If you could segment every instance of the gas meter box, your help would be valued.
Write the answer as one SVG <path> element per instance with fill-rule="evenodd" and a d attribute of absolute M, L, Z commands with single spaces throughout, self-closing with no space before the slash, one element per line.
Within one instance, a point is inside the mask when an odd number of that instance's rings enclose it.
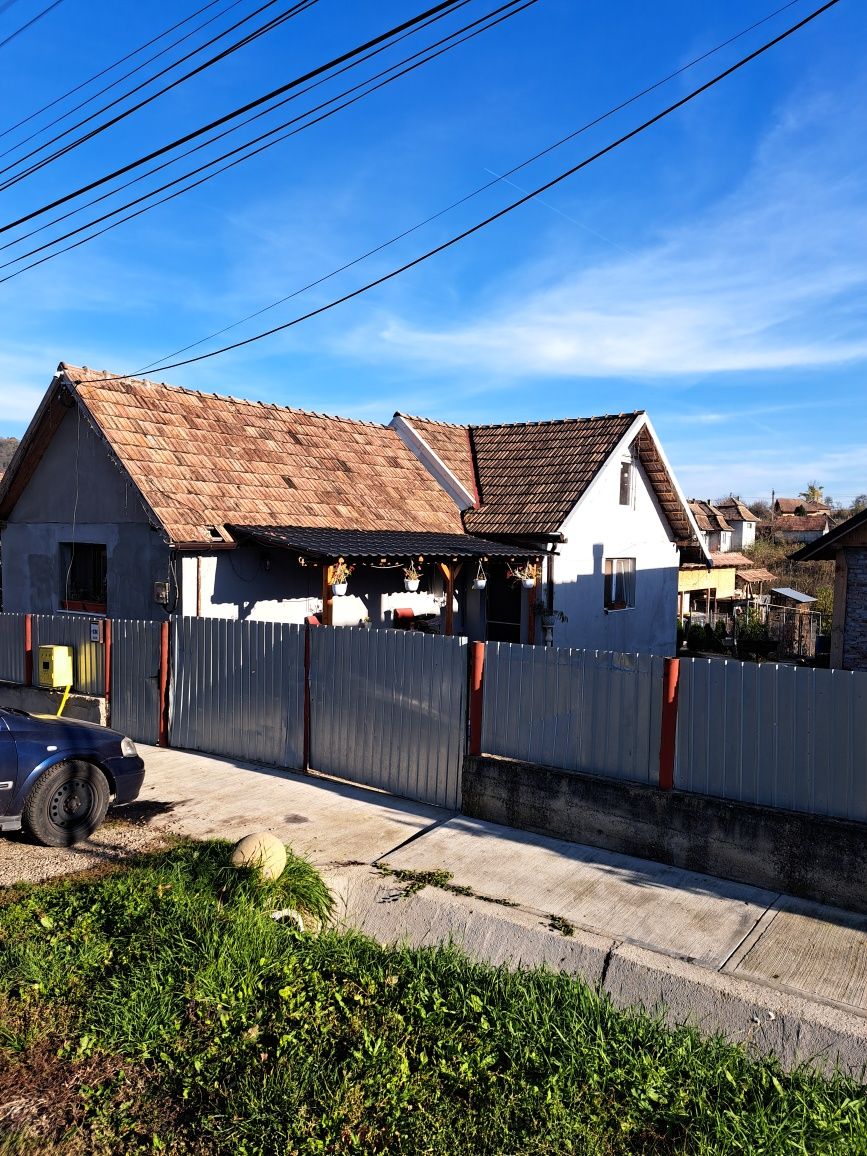
<path fill-rule="evenodd" d="M 42 687 L 57 688 L 64 688 L 73 684 L 73 650 L 72 646 L 54 645 L 40 645 L 38 650 L 39 672 L 38 685 Z"/>

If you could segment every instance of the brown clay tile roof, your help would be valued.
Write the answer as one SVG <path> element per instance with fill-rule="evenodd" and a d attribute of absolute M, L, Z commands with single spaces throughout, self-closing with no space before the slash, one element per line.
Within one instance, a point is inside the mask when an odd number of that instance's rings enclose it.
<path fill-rule="evenodd" d="M 197 392 L 135 379 L 115 379 L 102 372 L 61 365 L 61 369 L 145 499 L 175 542 L 208 542 L 207 527 L 229 523 L 362 530 L 395 530 L 458 534 L 464 532 L 458 509 L 390 427 Z"/>
<path fill-rule="evenodd" d="M 400 414 L 427 443 L 433 451 L 472 496 L 476 493 L 476 479 L 472 456 L 469 427 Z"/>
<path fill-rule="evenodd" d="M 805 515 L 793 515 L 785 517 L 775 525 L 775 530 L 782 533 L 805 532 L 818 532 L 823 533 L 830 525 L 829 517 L 825 514 L 809 514 Z"/>
<path fill-rule="evenodd" d="M 751 512 L 747 506 L 738 499 L 732 498 L 715 503 L 716 507 L 728 521 L 746 521 L 759 522 L 758 516 Z"/>
<path fill-rule="evenodd" d="M 708 501 L 689 499 L 689 505 L 700 529 L 706 532 L 713 533 L 723 531 L 731 531 L 732 528 L 719 508 Z"/>
<path fill-rule="evenodd" d="M 737 580 L 749 583 L 762 583 L 776 580 L 776 576 L 770 573 L 767 569 L 759 567 L 759 568 L 744 569 L 738 568 L 736 574 Z"/>
<path fill-rule="evenodd" d="M 714 551 L 710 553 L 714 568 L 737 567 L 749 568 L 754 565 L 753 560 L 740 553 L 732 551 L 724 552 Z"/>
<path fill-rule="evenodd" d="M 811 501 L 799 498 L 777 498 L 775 502 L 775 511 L 782 515 L 790 515 L 801 516 L 813 514 L 827 513 L 831 510 L 828 505 L 822 502 Z M 798 511 L 803 511 L 803 514 L 798 514 Z"/>

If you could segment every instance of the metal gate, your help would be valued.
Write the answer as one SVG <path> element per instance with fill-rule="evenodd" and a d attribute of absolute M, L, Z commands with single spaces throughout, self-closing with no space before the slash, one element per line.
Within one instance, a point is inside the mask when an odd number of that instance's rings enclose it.
<path fill-rule="evenodd" d="M 171 745 L 290 768 L 300 768 L 303 764 L 304 706 L 304 628 L 283 623 L 202 618 L 174 619 L 173 648 L 174 693 L 170 726 Z"/>
<path fill-rule="evenodd" d="M 159 695 L 160 625 L 158 621 L 113 619 L 112 625 L 111 668 L 111 726 L 137 741 L 154 744 L 158 741 L 160 704 Z"/>
<path fill-rule="evenodd" d="M 314 769 L 406 797 L 454 809 L 459 806 L 466 729 L 467 639 L 389 630 L 318 627 L 310 630 L 310 655 L 311 765 Z"/>

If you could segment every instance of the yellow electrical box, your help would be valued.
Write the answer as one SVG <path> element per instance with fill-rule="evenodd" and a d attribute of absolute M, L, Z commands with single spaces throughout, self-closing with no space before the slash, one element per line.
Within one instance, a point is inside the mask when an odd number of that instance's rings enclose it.
<path fill-rule="evenodd" d="M 65 688 L 73 683 L 73 650 L 72 646 L 52 645 L 40 645 L 38 650 L 39 672 L 38 685 L 43 687 L 58 688 Z"/>

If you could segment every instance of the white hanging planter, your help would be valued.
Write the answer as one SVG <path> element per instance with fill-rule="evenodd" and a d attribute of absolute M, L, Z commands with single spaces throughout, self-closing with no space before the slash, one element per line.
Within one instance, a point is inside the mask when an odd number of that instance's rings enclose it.
<path fill-rule="evenodd" d="M 348 583 L 344 582 L 342 583 L 333 583 L 331 587 L 333 595 L 338 596 L 346 595 Z"/>
<path fill-rule="evenodd" d="M 536 578 L 523 578 L 521 581 L 523 588 L 527 589 L 531 589 L 535 588 L 536 584 Z"/>
<path fill-rule="evenodd" d="M 481 591 L 486 589 L 487 581 L 486 577 L 475 578 L 472 584 L 473 589 Z"/>
<path fill-rule="evenodd" d="M 414 592 L 418 591 L 420 583 L 420 579 L 414 579 L 404 578 L 404 584 L 405 590 L 409 592 Z"/>

